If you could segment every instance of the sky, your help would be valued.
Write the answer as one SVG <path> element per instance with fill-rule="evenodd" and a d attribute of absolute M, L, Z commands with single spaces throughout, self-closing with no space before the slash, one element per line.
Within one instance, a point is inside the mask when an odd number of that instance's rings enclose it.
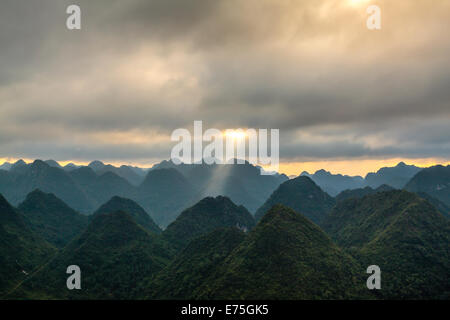
<path fill-rule="evenodd" d="M 450 39 L 446 34 L 450 27 L 450 0 L 297 0 L 188 0 L 97 0 L 93 1 L 59 0 L 2 0 L 0 4 L 0 162 L 18 159 L 53 159 L 63 162 L 87 163 L 96 159 L 115 164 L 132 164 L 146 166 L 168 158 L 174 143 L 170 141 L 171 133 L 178 128 L 192 129 L 194 120 L 202 120 L 205 128 L 231 129 L 236 128 L 280 129 L 280 171 L 290 174 L 324 169 L 347 174 L 364 174 L 385 165 L 392 165 L 399 161 L 424 166 L 450 162 Z M 382 28 L 376 31 L 366 29 L 367 7 L 374 3 L 381 8 Z M 66 9 L 72 3 L 81 7 L 81 30 L 68 30 Z"/>

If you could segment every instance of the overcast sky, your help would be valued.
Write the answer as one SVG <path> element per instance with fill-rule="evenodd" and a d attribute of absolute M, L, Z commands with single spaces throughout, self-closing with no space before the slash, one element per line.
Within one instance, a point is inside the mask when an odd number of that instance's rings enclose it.
<path fill-rule="evenodd" d="M 96 159 L 117 163 L 149 164 L 170 157 L 170 135 L 175 128 L 192 128 L 193 120 L 203 120 L 204 128 L 280 128 L 280 157 L 286 168 L 293 163 L 288 171 L 303 171 L 299 163 L 347 162 L 350 173 L 357 162 L 407 158 L 410 162 L 448 162 L 450 158 L 450 8 L 449 0 L 376 0 L 285 0 L 88 0 L 84 1 L 46 0 L 0 0 L 0 159 L 35 158 L 84 162 Z M 82 9 L 82 30 L 71 31 L 66 28 L 66 7 L 77 3 Z M 373 32 L 366 28 L 367 8 L 372 2 L 382 9 L 382 30 Z"/>

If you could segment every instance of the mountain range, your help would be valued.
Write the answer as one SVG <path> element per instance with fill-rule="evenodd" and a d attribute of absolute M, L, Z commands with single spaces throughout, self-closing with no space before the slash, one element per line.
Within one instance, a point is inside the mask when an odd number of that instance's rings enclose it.
<path fill-rule="evenodd" d="M 450 254 L 449 250 L 450 236 L 450 221 L 441 214 L 426 200 L 415 194 L 405 191 L 396 190 L 368 195 L 359 199 L 351 199 L 338 203 L 331 213 L 321 225 L 337 244 L 350 252 L 353 256 L 366 265 L 378 265 L 383 273 L 383 288 L 376 293 L 381 297 L 387 299 L 441 299 L 450 296 Z"/>
<path fill-rule="evenodd" d="M 45 161 L 37 160 L 29 164 L 19 160 L 11 166 L 9 170 L 0 170 L 0 193 L 15 206 L 21 203 L 30 192 L 37 189 L 47 193 L 52 193 L 61 199 L 77 211 L 83 214 L 91 214 L 102 204 L 109 200 L 113 195 L 134 200 L 148 212 L 156 224 L 164 228 L 174 221 L 183 209 L 194 204 L 204 197 L 221 195 L 229 197 L 236 203 L 244 206 L 253 213 L 280 184 L 289 179 L 284 175 L 260 175 L 260 169 L 248 163 L 241 165 L 183 165 L 177 166 L 169 161 L 165 161 L 148 170 L 127 166 L 115 167 L 110 165 L 106 165 L 99 161 L 93 161 L 87 166 L 69 166 L 61 167 L 57 162 L 50 160 Z"/>
<path fill-rule="evenodd" d="M 449 251 L 450 227 L 448 217 L 448 166 L 435 166 L 418 171 L 405 185 L 405 190 L 398 190 L 389 185 L 369 186 L 341 191 L 334 199 L 311 178 L 304 176 L 286 179 L 281 175 L 259 180 L 254 174 L 260 169 L 247 164 L 239 168 L 223 166 L 215 168 L 186 165 L 176 168 L 166 162 L 146 172 L 141 183 L 136 186 L 126 179 L 94 162 L 90 166 L 66 168 L 52 162 L 38 160 L 31 164 L 17 162 L 8 170 L 0 170 L 0 189 L 17 201 L 11 205 L 7 198 L 0 195 L 0 297 L 8 299 L 313 299 L 448 299 L 450 295 L 450 255 Z M 68 290 L 66 286 L 67 268 L 76 264 L 82 269 L 82 290 Z M 245 206 L 220 192 L 249 195 L 251 201 L 268 194 L 253 214 Z M 366 268 L 374 264 L 381 268 L 382 290 L 368 290 Z M 74 199 L 86 201 L 73 208 Z M 91 208 L 88 212 L 79 210 L 87 204 Z M 251 190 L 258 182 L 262 185 L 258 190 Z M 205 189 L 215 196 L 205 195 Z M 223 185 L 210 184 L 212 180 Z M 268 186 L 276 185 L 271 192 Z"/>
<path fill-rule="evenodd" d="M 292 300 L 297 299 L 350 299 L 362 294 L 364 282 L 359 279 L 361 274 L 356 261 L 338 248 L 320 228 L 301 215 L 286 207 L 278 205 L 271 208 L 264 216 L 258 224 L 245 238 L 226 258 L 223 262 L 213 268 L 213 273 L 200 285 L 201 291 L 193 298 L 212 299 L 244 299 L 249 300 L 282 299 Z"/>
<path fill-rule="evenodd" d="M 407 165 L 403 162 L 399 162 L 395 167 L 384 167 L 375 172 L 368 173 L 364 178 L 360 176 L 350 176 L 338 174 L 332 174 L 329 172 L 322 169 L 317 171 L 313 175 L 305 171 L 301 173 L 301 176 L 308 176 L 325 191 L 332 196 L 336 196 L 341 192 L 348 189 L 357 189 L 367 187 L 375 189 L 383 185 L 387 185 L 397 189 L 402 189 L 410 179 L 422 169 L 413 165 Z"/>
<path fill-rule="evenodd" d="M 131 215 L 121 211 L 117 211 L 110 213 L 96 215 L 87 229 L 53 257 L 51 261 L 27 280 L 13 296 L 19 296 L 31 299 L 39 298 L 54 299 L 128 299 L 134 297 L 136 287 L 144 278 L 161 270 L 170 260 L 173 254 L 169 246 L 156 235 L 145 230 L 134 221 Z M 68 290 L 66 286 L 67 275 L 66 270 L 69 265 L 78 265 L 82 271 L 82 287 L 86 290 Z"/>
<path fill-rule="evenodd" d="M 443 202 L 448 206 L 450 206 L 450 165 L 444 166 L 438 165 L 432 167 L 426 168 L 417 173 L 410 181 L 406 184 L 405 189 L 412 192 L 422 192 L 428 194 L 433 197 Z"/>

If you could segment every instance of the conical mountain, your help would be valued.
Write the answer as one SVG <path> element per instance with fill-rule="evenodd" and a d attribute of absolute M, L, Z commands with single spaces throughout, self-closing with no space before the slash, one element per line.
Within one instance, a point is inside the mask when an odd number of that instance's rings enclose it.
<path fill-rule="evenodd" d="M 281 204 L 291 208 L 307 217 L 312 221 L 318 224 L 323 220 L 335 204 L 335 200 L 314 183 L 309 177 L 303 176 L 299 176 L 299 177 L 289 180 L 283 183 L 278 187 L 264 204 L 257 211 L 255 215 L 256 220 L 260 220 L 265 213 L 272 207 L 277 204 Z"/>
<path fill-rule="evenodd" d="M 2 195 L 0 195 L 0 298 L 6 294 L 54 254 L 55 249 L 43 239 L 35 234 L 28 228 L 24 222 L 24 218 L 8 203 Z"/>
<path fill-rule="evenodd" d="M 428 202 L 415 194 L 404 191 L 390 191 L 367 196 L 361 199 L 351 199 L 339 203 L 322 225 L 338 245 L 347 249 L 364 265 L 378 265 L 382 273 L 382 289 L 377 292 L 380 297 L 394 299 L 432 299 L 449 297 L 450 291 L 450 254 L 449 250 L 450 236 L 450 222 Z"/>
<path fill-rule="evenodd" d="M 225 228 L 217 229 L 212 232 L 195 239 L 191 241 L 185 249 L 165 268 L 154 278 L 143 283 L 143 287 L 144 297 L 154 299 L 195 299 L 203 295 L 203 286 L 216 280 L 214 277 L 217 268 L 221 266 L 226 258 L 245 238 L 245 233 L 236 227 Z"/>
<path fill-rule="evenodd" d="M 26 217 L 26 221 L 30 229 L 50 243 L 58 247 L 63 247 L 76 236 L 80 234 L 87 227 L 88 221 L 87 217 L 78 213 L 53 194 L 43 192 L 37 189 L 26 196 L 26 200 L 19 205 L 18 210 Z"/>
<path fill-rule="evenodd" d="M 183 209 L 193 204 L 197 195 L 197 191 L 195 189 L 182 174 L 175 169 L 158 169 L 149 171 L 143 182 L 138 188 L 138 193 L 137 200 L 152 216 L 155 222 L 159 225 L 165 227 L 176 219 Z"/>
<path fill-rule="evenodd" d="M 104 168 L 105 166 L 106 165 L 102 162 L 98 160 L 95 160 L 88 164 L 88 165 L 92 170 L 97 171 L 98 171 Z"/>
<path fill-rule="evenodd" d="M 405 187 L 405 190 L 413 192 L 424 192 L 446 204 L 448 206 L 450 206 L 450 165 L 445 166 L 438 165 L 432 167 L 423 169 L 418 173 L 409 181 Z"/>
<path fill-rule="evenodd" d="M 135 222 L 147 230 L 151 232 L 159 234 L 163 231 L 157 226 L 144 209 L 132 200 L 115 196 L 107 202 L 100 207 L 93 215 L 94 217 L 100 214 L 106 214 L 118 211 L 122 211 L 127 213 L 131 215 Z"/>
<path fill-rule="evenodd" d="M 228 299 L 340 299 L 360 297 L 366 281 L 361 276 L 364 272 L 351 257 L 341 251 L 320 228 L 304 217 L 291 209 L 281 205 L 276 205 L 267 213 L 253 230 L 247 235 L 245 239 L 226 259 L 213 277 L 214 281 L 203 284 L 199 298 Z"/>
<path fill-rule="evenodd" d="M 10 171 L 19 172 L 23 172 L 27 167 L 28 166 L 26 162 L 25 162 L 21 159 L 12 164 Z"/>
<path fill-rule="evenodd" d="M 143 279 L 155 274 L 168 264 L 173 255 L 170 247 L 157 236 L 146 231 L 136 223 L 129 214 L 119 211 L 108 214 L 99 214 L 92 221 L 85 232 L 70 243 L 46 266 L 23 284 L 12 296 L 42 299 L 52 298 L 61 299 L 132 299 L 136 294 L 136 289 Z M 81 273 L 81 290 L 68 290 L 66 286 L 67 275 L 66 271 L 69 265 L 76 265 L 80 267 Z"/>
<path fill-rule="evenodd" d="M 180 215 L 163 233 L 164 237 L 178 247 L 183 247 L 192 239 L 210 232 L 217 228 L 232 227 L 237 227 L 243 230 L 249 230 L 256 224 L 252 216 L 245 207 L 236 205 L 228 197 L 217 196 L 217 198 L 209 197 L 203 199 L 193 206 L 183 211 Z"/>
<path fill-rule="evenodd" d="M 51 159 L 43 161 L 51 167 L 62 168 L 62 167 L 57 161 Z"/>

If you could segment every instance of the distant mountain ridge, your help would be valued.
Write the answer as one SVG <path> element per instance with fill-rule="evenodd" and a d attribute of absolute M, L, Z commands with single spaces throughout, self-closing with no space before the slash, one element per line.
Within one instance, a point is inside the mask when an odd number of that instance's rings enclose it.
<path fill-rule="evenodd" d="M 424 192 L 446 204 L 448 206 L 450 206 L 450 165 L 445 166 L 438 165 L 432 167 L 426 168 L 417 173 L 408 183 L 404 189 L 412 192 Z"/>
<path fill-rule="evenodd" d="M 301 176 L 308 176 L 315 182 L 325 191 L 331 195 L 336 196 L 341 192 L 348 189 L 358 189 L 368 187 L 375 189 L 383 185 L 387 185 L 397 189 L 402 189 L 415 174 L 416 174 L 423 169 L 412 165 L 407 165 L 403 162 L 399 162 L 395 167 L 384 167 L 375 172 L 368 173 L 363 179 L 361 176 L 349 176 L 338 174 L 332 174 L 329 172 L 322 169 L 317 171 L 312 175 L 305 171 L 301 173 Z"/>
<path fill-rule="evenodd" d="M 397 189 L 403 188 L 410 179 L 422 169 L 413 165 L 407 165 L 403 162 L 399 162 L 395 167 L 384 167 L 380 169 L 375 173 L 368 173 L 365 178 L 366 184 L 372 188 L 376 188 L 383 184 L 388 185 Z"/>
<path fill-rule="evenodd" d="M 175 169 L 184 175 L 194 188 L 200 192 L 200 199 L 209 196 L 214 197 L 219 195 L 228 197 L 235 203 L 239 205 L 243 205 L 251 212 L 255 212 L 281 183 L 289 179 L 285 174 L 261 175 L 261 168 L 253 165 L 246 161 L 244 164 L 214 164 L 210 165 L 204 164 L 184 164 L 176 165 L 171 161 L 163 161 L 155 166 L 150 170 L 165 168 L 171 168 Z"/>
<path fill-rule="evenodd" d="M 359 176 L 352 176 L 337 174 L 332 174 L 325 170 L 322 169 L 317 171 L 313 174 L 309 174 L 307 171 L 302 172 L 300 176 L 306 176 L 310 178 L 325 191 L 332 196 L 336 196 L 340 191 L 348 189 L 354 189 L 361 188 L 364 184 L 364 179 Z"/>
<path fill-rule="evenodd" d="M 277 174 L 265 176 L 260 174 L 260 169 L 248 163 L 236 165 L 192 165 L 182 164 L 177 166 L 170 161 L 164 161 L 149 170 L 127 166 L 116 167 L 104 164 L 100 161 L 93 161 L 87 166 L 68 165 L 62 168 L 56 161 L 50 160 L 43 161 L 37 160 L 29 164 L 19 159 L 9 170 L 0 170 L 0 190 L 9 201 L 15 205 L 23 201 L 28 194 L 35 189 L 39 189 L 47 193 L 52 193 L 77 211 L 86 214 L 90 214 L 95 210 L 114 196 L 131 199 L 143 207 L 159 226 L 165 227 L 175 220 L 182 210 L 194 204 L 204 197 L 222 195 L 230 197 L 235 203 L 243 205 L 253 213 L 278 186 L 282 182 L 288 180 L 286 176 Z"/>

